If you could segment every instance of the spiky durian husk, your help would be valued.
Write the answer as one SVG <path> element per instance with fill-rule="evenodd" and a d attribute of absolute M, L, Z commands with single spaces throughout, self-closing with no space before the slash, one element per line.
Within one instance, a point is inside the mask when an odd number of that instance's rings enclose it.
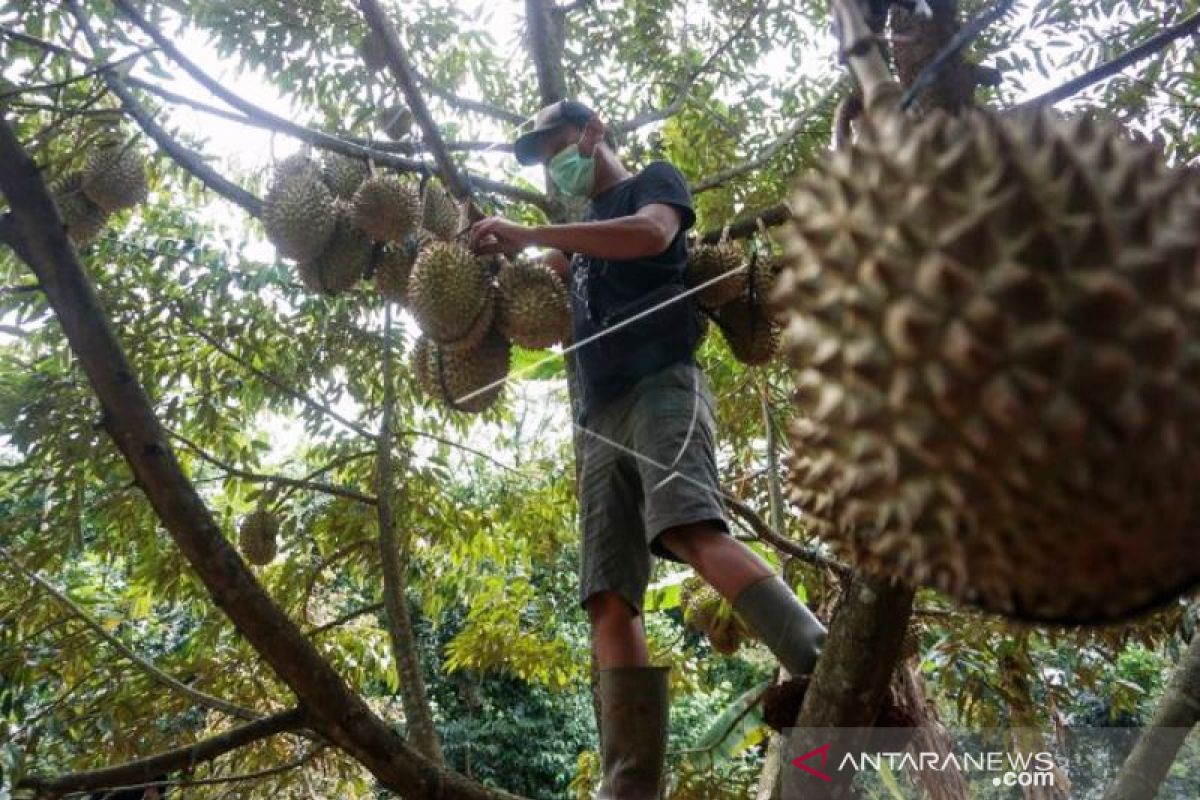
<path fill-rule="evenodd" d="M 514 343 L 528 348 L 539 349 L 563 342 L 569 335 L 571 315 L 566 289 L 561 280 L 550 268 L 519 258 L 516 262 L 505 261 L 498 274 L 498 307 L 497 322 L 499 330 Z"/>
<path fill-rule="evenodd" d="M 316 258 L 329 243 L 337 220 L 337 212 L 333 195 L 321 180 L 319 169 L 305 155 L 297 154 L 286 159 L 277 167 L 274 181 L 263 202 L 262 221 L 268 237 L 282 256 L 304 262 Z"/>
<path fill-rule="evenodd" d="M 764 312 L 776 325 L 782 325 L 786 321 L 779 309 L 772 308 L 769 301 L 779 276 L 784 266 L 784 260 L 777 256 L 771 255 L 752 259 L 748 267 L 747 282 L 747 294 Z"/>
<path fill-rule="evenodd" d="M 369 238 L 352 224 L 350 210 L 346 205 L 340 202 L 335 205 L 337 209 L 335 228 L 327 246 L 315 259 L 298 263 L 298 271 L 302 281 L 309 289 L 329 294 L 336 294 L 352 288 L 365 274 L 370 264 L 373 246 Z"/>
<path fill-rule="evenodd" d="M 239 528 L 239 548 L 246 560 L 253 565 L 265 565 L 273 561 L 278 552 L 277 538 L 280 526 L 279 521 L 273 513 L 260 509 L 249 514 L 243 519 Z"/>
<path fill-rule="evenodd" d="M 360 42 L 359 53 L 365 64 L 370 70 L 381 70 L 387 68 L 386 48 L 381 38 L 372 31 L 364 35 Z"/>
<path fill-rule="evenodd" d="M 404 244 L 393 244 L 387 246 L 381 254 L 375 268 L 375 278 L 376 288 L 384 298 L 395 303 L 405 304 L 410 274 L 414 259 Z"/>
<path fill-rule="evenodd" d="M 744 265 L 744 256 L 740 245 L 733 240 L 714 244 L 699 244 L 692 248 L 689 254 L 685 276 L 688 287 L 695 287 Z M 747 287 L 747 276 L 744 270 L 717 281 L 696 293 L 697 302 L 706 308 L 715 309 L 741 295 Z"/>
<path fill-rule="evenodd" d="M 323 180 L 335 197 L 347 200 L 352 198 L 362 183 L 368 176 L 367 164 L 360 160 L 346 156 L 336 152 L 327 151 L 322 154 L 321 173 Z"/>
<path fill-rule="evenodd" d="M 726 342 L 737 360 L 748 365 L 759 365 L 767 363 L 776 352 L 779 338 L 779 328 L 770 320 L 762 302 L 756 302 L 746 294 L 724 305 L 715 312 L 715 318 Z"/>
<path fill-rule="evenodd" d="M 1200 191 L 1194 178 L 1167 167 L 1156 149 L 1124 139 L 1111 123 L 1047 118 L 1000 120 L 977 113 L 958 118 L 935 116 L 917 124 L 894 115 L 869 116 L 855 145 L 831 154 L 823 168 L 800 180 L 792 195 L 786 266 L 771 301 L 789 317 L 782 344 L 797 372 L 798 417 L 792 427 L 791 494 L 818 532 L 868 567 L 940 589 L 984 608 L 1027 619 L 1080 623 L 1117 619 L 1168 599 L 1200 578 L 1200 502 L 1194 478 L 1200 465 L 1200 234 Z"/>
<path fill-rule="evenodd" d="M 413 117 L 411 112 L 405 105 L 397 104 L 386 108 L 378 114 L 377 122 L 388 137 L 395 141 L 400 141 L 408 137 L 411 132 Z"/>
<path fill-rule="evenodd" d="M 479 346 L 469 350 L 447 351 L 422 334 L 413 351 L 411 364 L 419 384 L 427 394 L 453 409 L 466 412 L 480 412 L 492 406 L 502 393 L 504 383 L 497 383 L 507 377 L 512 345 L 493 328 L 489 328 Z M 464 396 L 484 387 L 490 387 L 470 397 Z"/>
<path fill-rule="evenodd" d="M 95 205 L 110 213 L 133 207 L 146 199 L 148 187 L 143 157 L 132 141 L 112 137 L 87 153 L 82 171 L 82 190 Z"/>
<path fill-rule="evenodd" d="M 484 261 L 473 256 L 465 247 L 454 243 L 433 242 L 422 249 L 416 259 L 409 280 L 408 304 L 422 330 L 439 343 L 454 342 L 466 336 L 487 304 L 494 302 Z"/>
<path fill-rule="evenodd" d="M 681 590 L 681 604 L 685 623 L 706 636 L 714 649 L 724 654 L 730 654 L 737 651 L 743 643 L 751 637 L 750 631 L 729 605 L 710 585 L 689 579 Z"/>
<path fill-rule="evenodd" d="M 353 202 L 353 217 L 355 225 L 377 241 L 400 243 L 415 230 L 420 212 L 420 204 L 415 182 L 393 175 L 377 175 L 364 180 L 354 195 Z"/>
<path fill-rule="evenodd" d="M 439 342 L 439 346 L 446 351 L 457 351 L 473 349 L 482 341 L 494 322 L 496 312 L 495 291 L 493 287 L 488 285 L 485 291 L 489 297 L 471 324 L 462 336 L 456 339 Z"/>
<path fill-rule="evenodd" d="M 58 208 L 69 237 L 76 246 L 81 246 L 91 242 L 103 229 L 110 214 L 94 203 L 82 190 L 82 177 L 80 173 L 73 173 L 52 183 L 49 188 Z"/>
<path fill-rule="evenodd" d="M 459 208 L 447 191 L 436 181 L 431 180 L 426 183 L 421 226 L 426 229 L 442 240 L 450 241 L 456 236 L 459 226 Z"/>

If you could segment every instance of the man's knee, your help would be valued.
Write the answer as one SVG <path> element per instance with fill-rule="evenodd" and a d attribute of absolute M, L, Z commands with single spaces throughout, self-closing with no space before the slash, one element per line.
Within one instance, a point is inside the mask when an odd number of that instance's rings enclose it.
<path fill-rule="evenodd" d="M 619 591 L 609 589 L 594 592 L 586 600 L 584 604 L 593 625 L 601 622 L 621 620 L 628 621 L 638 616 L 638 610 Z"/>
<path fill-rule="evenodd" d="M 663 545 L 689 564 L 694 564 L 705 548 L 715 544 L 722 545 L 729 537 L 728 531 L 715 520 L 705 520 L 699 522 L 684 524 L 665 529 L 660 535 Z"/>

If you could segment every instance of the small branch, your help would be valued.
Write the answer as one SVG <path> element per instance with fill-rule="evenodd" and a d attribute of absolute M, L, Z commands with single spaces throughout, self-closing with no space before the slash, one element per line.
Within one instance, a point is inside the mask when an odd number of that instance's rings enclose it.
<path fill-rule="evenodd" d="M 104 789 L 124 784 L 152 783 L 160 776 L 210 761 L 230 752 L 279 733 L 297 730 L 304 725 L 305 719 L 302 709 L 295 708 L 259 719 L 198 742 L 116 766 L 67 774 L 52 778 L 30 776 L 19 782 L 18 786 L 36 789 L 40 792 L 55 795 L 75 791 Z"/>
<path fill-rule="evenodd" d="M 432 154 L 442 179 L 452 196 L 461 202 L 468 202 L 471 198 L 471 189 L 446 149 L 441 133 L 433 119 L 418 87 L 418 82 L 410 61 L 394 27 L 377 0 L 358 0 L 358 4 L 369 27 L 383 45 L 384 55 L 393 76 L 399 84 L 407 105 L 422 132 L 424 142 Z M 116 0 L 124 4 L 128 0 Z"/>
<path fill-rule="evenodd" d="M 1056 88 L 1014 107 L 1021 110 L 1054 104 L 1112 76 L 1132 65 L 1158 52 L 1176 40 L 1200 30 L 1200 11 L 1154 36 L 1123 54 Z"/>
<path fill-rule="evenodd" d="M 644 112 L 626 120 L 614 123 L 610 127 L 614 134 L 623 134 L 648 124 L 672 117 L 681 110 L 697 80 L 744 34 L 754 20 L 764 9 L 766 3 L 759 1 L 743 21 L 705 60 L 702 64 L 687 74 L 681 82 L 673 100 L 664 108 Z"/>
<path fill-rule="evenodd" d="M 730 224 L 728 235 L 730 239 L 743 239 L 755 235 L 759 230 L 759 220 L 767 227 L 774 227 L 782 225 L 790 220 L 790 210 L 785 201 L 778 204 L 741 218 Z M 706 231 L 699 236 L 700 243 L 710 244 L 718 242 L 722 236 L 723 226 Z"/>
<path fill-rule="evenodd" d="M 850 567 L 823 554 L 815 548 L 803 546 L 774 529 L 749 505 L 725 493 L 724 500 L 731 508 L 750 525 L 760 540 L 789 555 L 819 567 L 827 568 L 844 577 L 850 575 L 852 571 Z"/>
<path fill-rule="evenodd" d="M 462 97 L 438 87 L 414 69 L 414 73 L 420 86 L 431 94 L 439 98 L 445 102 L 462 110 L 486 116 L 513 125 L 518 125 L 525 121 L 525 117 L 520 114 L 487 102 Z"/>
<path fill-rule="evenodd" d="M 217 710 L 243 720 L 257 720 L 262 716 L 254 711 L 198 690 L 178 680 L 135 652 L 120 639 L 97 622 L 83 609 L 39 574 L 26 566 L 5 547 L 0 546 L 0 556 L 19 574 L 24 576 L 52 597 L 93 632 L 109 644 L 123 656 L 146 672 L 154 681 L 195 701 L 205 707 Z"/>
<path fill-rule="evenodd" d="M 114 70 L 156 48 L 143 48 L 134 53 L 115 60 L 97 65 L 78 75 L 55 82 L 15 88 L 0 93 L 0 101 L 23 94 L 59 89 L 91 78 L 103 73 Z"/>
<path fill-rule="evenodd" d="M 338 496 L 368 505 L 374 505 L 378 502 L 376 498 L 353 490 L 325 483 L 277 475 L 259 474 L 233 466 L 204 451 L 201 447 L 183 436 L 168 429 L 168 435 L 185 445 L 190 450 L 203 460 L 219 468 L 229 475 L 253 482 L 270 483 Z"/>
<path fill-rule="evenodd" d="M 839 97 L 845 86 L 845 81 L 839 81 L 823 93 L 820 98 L 796 118 L 791 125 L 756 156 L 698 181 L 691 186 L 692 193 L 697 194 L 716 188 L 739 176 L 758 169 L 769 163 L 785 145 L 804 133 L 815 116 L 825 111 L 828 105 Z"/>
<path fill-rule="evenodd" d="M 331 621 L 312 628 L 307 631 L 307 635 L 311 638 L 315 637 L 332 629 L 339 627 L 368 614 L 374 613 L 384 609 L 384 602 L 376 602 L 349 612 Z"/>

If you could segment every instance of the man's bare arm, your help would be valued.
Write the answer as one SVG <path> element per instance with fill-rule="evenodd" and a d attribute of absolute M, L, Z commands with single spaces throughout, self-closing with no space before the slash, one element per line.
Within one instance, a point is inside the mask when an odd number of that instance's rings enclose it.
<path fill-rule="evenodd" d="M 657 255 L 667 248 L 678 232 L 681 222 L 680 212 L 672 205 L 664 203 L 651 203 L 641 208 L 634 214 L 609 220 L 551 225 L 525 226 L 496 217 L 489 218 L 476 223 L 471 230 L 470 243 L 476 253 L 502 252 L 537 245 L 611 260 L 627 260 Z"/>

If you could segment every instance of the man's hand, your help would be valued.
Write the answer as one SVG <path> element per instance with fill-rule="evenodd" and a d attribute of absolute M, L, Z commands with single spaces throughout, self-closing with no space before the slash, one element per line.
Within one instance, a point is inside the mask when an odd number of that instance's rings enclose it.
<path fill-rule="evenodd" d="M 473 223 L 468 233 L 468 245 L 476 255 L 489 255 L 499 253 L 512 256 L 534 243 L 534 228 L 509 221 L 499 217 L 489 217 Z"/>

